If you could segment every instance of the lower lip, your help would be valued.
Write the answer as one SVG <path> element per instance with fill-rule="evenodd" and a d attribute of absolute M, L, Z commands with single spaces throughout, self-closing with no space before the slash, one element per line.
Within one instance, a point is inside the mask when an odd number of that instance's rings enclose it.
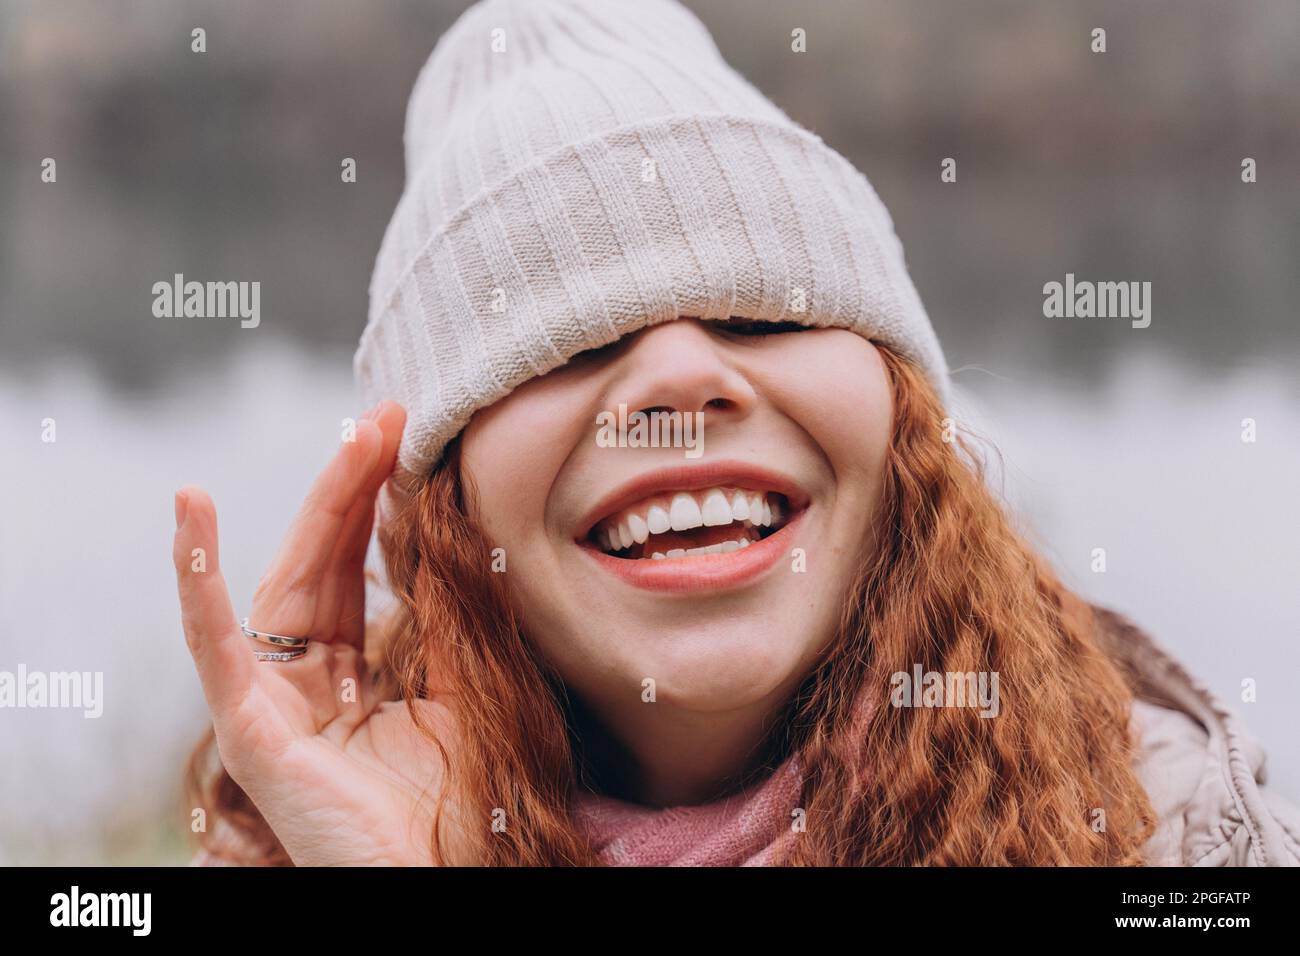
<path fill-rule="evenodd" d="M 721 590 L 735 588 L 748 584 L 773 567 L 788 549 L 794 530 L 809 509 L 804 509 L 775 533 L 746 547 L 731 552 L 660 559 L 632 559 L 616 558 L 590 547 L 581 547 L 598 565 L 629 585 L 650 591 L 680 593 Z"/>

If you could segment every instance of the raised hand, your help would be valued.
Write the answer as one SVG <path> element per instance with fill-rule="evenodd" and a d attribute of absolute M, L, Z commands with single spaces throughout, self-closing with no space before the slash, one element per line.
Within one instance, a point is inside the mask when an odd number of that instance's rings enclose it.
<path fill-rule="evenodd" d="M 242 634 L 220 569 L 216 512 L 209 494 L 191 485 L 176 494 L 177 529 L 173 549 L 185 635 L 208 703 L 222 764 L 253 801 L 296 865 L 428 865 L 433 808 L 445 778 L 439 748 L 414 726 L 405 702 L 379 701 L 364 659 L 364 561 L 373 523 L 376 494 L 393 467 L 406 415 L 397 403 L 385 402 L 368 412 L 314 482 L 277 555 L 255 590 L 248 625 L 261 631 L 310 639 L 305 655 L 291 661 L 259 661 L 253 651 L 273 649 Z M 447 702 L 432 698 L 417 703 L 449 752 L 459 728 Z M 472 863 L 453 799 L 443 813 L 443 842 L 453 863 Z"/>

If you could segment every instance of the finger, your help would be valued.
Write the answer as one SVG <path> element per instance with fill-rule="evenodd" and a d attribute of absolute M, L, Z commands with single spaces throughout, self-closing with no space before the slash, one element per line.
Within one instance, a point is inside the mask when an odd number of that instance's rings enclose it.
<path fill-rule="evenodd" d="M 322 576 L 330 563 L 349 512 L 367 483 L 383 445 L 383 436 L 375 422 L 363 418 L 356 426 L 355 439 L 344 443 L 315 481 L 268 571 L 259 584 L 250 615 L 250 624 L 261 630 L 327 639 L 333 635 L 333 622 L 317 621 L 317 607 Z"/>
<path fill-rule="evenodd" d="M 365 610 L 365 589 L 364 566 L 367 546 L 373 530 L 375 511 L 373 501 L 359 501 L 348 518 L 348 528 L 341 539 L 339 548 L 326 575 L 325 586 L 329 596 L 324 603 L 333 609 L 333 620 L 337 622 L 336 633 L 338 639 L 360 650 L 364 648 Z"/>
<path fill-rule="evenodd" d="M 396 402 L 384 402 L 379 406 L 374 419 L 384 436 L 383 443 L 376 467 L 345 521 L 344 529 L 326 577 L 330 598 L 325 603 L 331 607 L 341 640 L 359 649 L 364 649 L 365 609 L 365 586 L 364 569 L 374 525 L 375 499 L 380 488 L 393 470 L 406 417 L 404 409 Z"/>
<path fill-rule="evenodd" d="M 236 620 L 219 562 L 216 512 L 210 496 L 199 487 L 187 486 L 177 492 L 175 501 L 177 522 L 173 551 L 185 636 L 210 708 L 214 716 L 235 706 L 245 697 L 252 682 L 254 659 Z"/>

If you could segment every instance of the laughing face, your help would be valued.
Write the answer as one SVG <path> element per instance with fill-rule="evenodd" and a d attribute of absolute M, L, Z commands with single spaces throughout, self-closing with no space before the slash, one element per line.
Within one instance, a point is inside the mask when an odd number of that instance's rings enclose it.
<path fill-rule="evenodd" d="M 712 729 L 739 749 L 792 694 L 835 633 L 847 591 L 872 540 L 872 518 L 880 493 L 892 412 L 888 376 L 876 347 L 854 332 L 781 323 L 681 319 L 643 330 L 583 354 L 477 413 L 462 435 L 462 471 L 478 492 L 475 515 L 494 546 L 505 549 L 508 588 L 527 636 L 567 684 L 634 753 L 655 749 L 646 735 L 666 736 L 693 750 Z M 597 417 L 623 404 L 630 410 L 703 414 L 704 455 L 694 461 L 672 447 L 612 447 L 597 441 Z"/>

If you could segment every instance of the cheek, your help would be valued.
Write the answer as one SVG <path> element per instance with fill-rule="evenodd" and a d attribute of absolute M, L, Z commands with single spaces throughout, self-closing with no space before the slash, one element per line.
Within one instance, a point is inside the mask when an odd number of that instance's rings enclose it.
<path fill-rule="evenodd" d="M 862 362 L 837 370 L 835 394 L 827 396 L 827 403 L 835 412 L 829 421 L 846 423 L 837 428 L 829 427 L 823 440 L 842 457 L 846 468 L 875 487 L 882 476 L 892 429 L 893 413 L 892 393 L 886 368 L 876 348 L 864 340 L 860 340 L 865 349 Z M 863 375 L 863 363 L 867 368 Z"/>
<path fill-rule="evenodd" d="M 478 491 L 474 517 L 495 542 L 505 547 L 527 548 L 530 541 L 538 541 L 545 529 L 546 505 L 555 479 L 582 430 L 582 420 L 566 397 L 546 388 L 523 386 L 489 407 L 477 411 L 462 435 L 461 473 Z M 546 382 L 545 377 L 528 384 L 537 387 Z"/>
<path fill-rule="evenodd" d="M 877 348 L 870 342 L 849 330 L 830 329 L 794 335 L 782 361 L 780 401 L 786 414 L 804 429 L 823 453 L 834 471 L 837 487 L 878 487 L 882 475 L 892 426 L 892 393 L 886 368 Z"/>

